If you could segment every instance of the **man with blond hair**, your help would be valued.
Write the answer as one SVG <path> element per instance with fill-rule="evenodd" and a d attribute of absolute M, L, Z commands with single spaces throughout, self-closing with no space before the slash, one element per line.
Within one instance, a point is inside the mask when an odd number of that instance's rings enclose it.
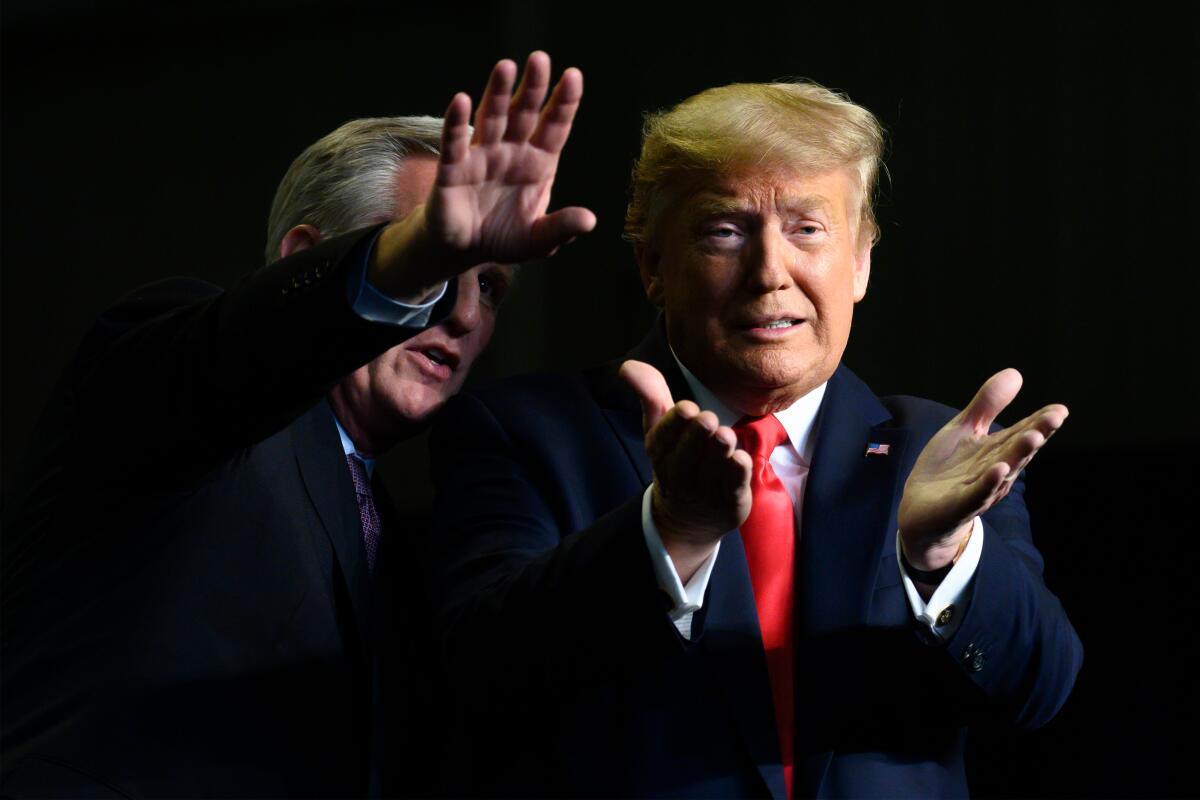
<path fill-rule="evenodd" d="M 1010 368 L 991 377 L 962 412 L 914 397 L 877 397 L 842 364 L 855 304 L 866 294 L 876 227 L 870 204 L 880 166 L 882 130 L 870 112 L 813 83 L 731 85 L 703 92 L 647 120 L 626 222 L 647 297 L 663 311 L 652 332 L 624 361 L 574 376 L 532 376 L 454 398 L 435 429 L 436 533 L 441 622 L 477 720 L 477 787 L 482 794 L 721 797 L 959 796 L 968 792 L 962 758 L 966 724 L 985 716 L 1032 728 L 1052 717 L 1070 693 L 1082 648 L 1057 599 L 1045 588 L 1022 497 L 1022 470 L 1068 413 L 1054 404 L 1001 431 L 992 422 L 1020 388 L 1020 375 Z"/>
<path fill-rule="evenodd" d="M 399 618 L 388 616 L 390 592 L 407 599 L 424 580 L 410 555 L 414 532 L 396 524 L 370 475 L 374 458 L 421 427 L 459 387 L 490 336 L 512 262 L 545 256 L 595 223 L 590 210 L 569 207 L 548 213 L 550 189 L 583 89 L 579 70 L 567 70 L 550 94 L 550 58 L 534 52 L 517 87 L 515 63 L 501 60 L 491 74 L 471 130 L 471 98 L 457 93 L 444 118 L 357 119 L 319 141 L 298 158 L 279 187 L 269 226 L 266 266 L 226 292 L 198 280 L 172 279 L 142 288 L 105 313 L 85 339 L 53 402 L 22 481 L 6 499 L 3 562 L 3 765 L 0 792 L 4 797 L 295 797 L 424 796 L 451 792 L 455 777 L 439 759 L 428 712 L 448 705 L 418 663 L 426 621 L 417 606 L 396 600 Z"/>

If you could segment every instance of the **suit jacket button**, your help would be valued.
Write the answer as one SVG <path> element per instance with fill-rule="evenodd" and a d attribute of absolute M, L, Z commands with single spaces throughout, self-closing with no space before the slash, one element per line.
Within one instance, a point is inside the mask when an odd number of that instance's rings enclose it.
<path fill-rule="evenodd" d="M 962 654 L 962 660 L 966 669 L 971 672 L 979 672 L 983 667 L 985 660 L 985 656 L 982 649 L 972 643 L 967 645 Z"/>
<path fill-rule="evenodd" d="M 955 607 L 951 604 L 946 607 L 938 616 L 935 623 L 939 626 L 944 626 L 950 623 L 954 617 Z"/>

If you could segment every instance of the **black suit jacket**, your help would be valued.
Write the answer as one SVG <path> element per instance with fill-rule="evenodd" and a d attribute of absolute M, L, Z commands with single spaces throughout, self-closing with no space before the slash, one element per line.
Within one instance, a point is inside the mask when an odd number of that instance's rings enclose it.
<path fill-rule="evenodd" d="M 63 379 L 34 443 L 33 458 L 6 498 L 3 571 L 3 789 L 15 796 L 359 796 L 379 789 L 377 627 L 355 495 L 326 393 L 344 375 L 416 331 L 366 322 L 354 315 L 345 298 L 347 266 L 361 256 L 368 237 L 361 232 L 340 237 L 258 271 L 227 293 L 197 281 L 172 280 L 141 289 L 106 313 L 88 335 Z M 451 296 L 435 312 L 435 317 L 454 304 Z"/>
<path fill-rule="evenodd" d="M 744 551 L 736 530 L 724 538 L 691 642 L 678 636 L 656 584 L 641 528 L 641 497 L 652 476 L 644 449 L 638 401 L 616 376 L 616 364 L 581 375 L 524 377 L 453 399 L 437 423 L 432 450 L 439 493 L 431 541 L 443 588 L 439 606 L 447 644 L 476 717 L 475 790 L 481 794 L 585 796 L 784 797 L 784 786 L 770 690 Z M 1041 582 L 1041 559 L 1031 541 L 1020 485 L 984 518 L 985 540 L 968 614 L 950 643 L 937 643 L 914 623 L 895 558 L 896 508 L 906 476 L 924 443 L 952 414 L 952 409 L 915 398 L 877 398 L 843 366 L 831 379 L 821 408 L 802 517 L 797 574 L 796 702 L 797 750 L 796 796 L 947 796 L 967 793 L 962 756 L 965 723 L 989 715 L 1030 727 L 1048 720 L 1065 700 L 1080 664 L 1081 647 L 1060 605 Z M 630 356 L 654 364 L 665 374 L 676 399 L 691 395 L 658 327 Z M 865 456 L 867 442 L 888 443 L 889 456 Z"/>

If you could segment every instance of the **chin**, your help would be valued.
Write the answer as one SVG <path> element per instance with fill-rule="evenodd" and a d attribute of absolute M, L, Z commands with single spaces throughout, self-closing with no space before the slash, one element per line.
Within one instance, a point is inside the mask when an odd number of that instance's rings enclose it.
<path fill-rule="evenodd" d="M 386 413 L 397 427 L 426 426 L 444 405 L 448 396 L 428 385 L 418 382 L 406 382 L 402 387 L 389 387 L 390 402 L 383 408 L 379 409 L 382 413 Z"/>

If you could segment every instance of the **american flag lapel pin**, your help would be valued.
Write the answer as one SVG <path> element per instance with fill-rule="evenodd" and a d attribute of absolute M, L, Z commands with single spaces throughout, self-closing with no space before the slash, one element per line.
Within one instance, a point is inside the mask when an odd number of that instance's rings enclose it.
<path fill-rule="evenodd" d="M 885 456 L 889 454 L 890 449 L 890 445 L 881 443 L 869 442 L 864 456 L 873 455 Z"/>

